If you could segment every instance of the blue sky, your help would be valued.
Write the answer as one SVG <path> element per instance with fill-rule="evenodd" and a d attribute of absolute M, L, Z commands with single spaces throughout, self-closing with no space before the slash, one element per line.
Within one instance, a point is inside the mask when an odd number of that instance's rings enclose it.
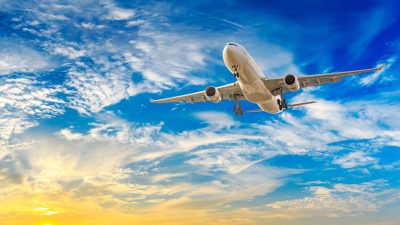
<path fill-rule="evenodd" d="M 399 4 L 395 1 L 248 1 L 174 1 L 60 0 L 14 1 L 0 0 L 0 200 L 6 204 L 0 211 L 0 219 L 9 224 L 18 224 L 16 218 L 31 218 L 29 212 L 35 215 L 33 221 L 53 220 L 56 225 L 76 215 L 77 209 L 66 206 L 79 201 L 94 214 L 111 210 L 151 223 L 194 224 L 187 215 L 196 215 L 199 223 L 261 224 L 397 224 L 399 220 L 400 194 L 399 172 L 400 166 L 399 66 L 400 32 Z M 221 85 L 235 81 L 222 61 L 222 49 L 228 41 L 238 42 L 247 49 L 268 77 L 280 77 L 290 73 L 301 75 L 369 68 L 384 64 L 384 71 L 344 79 L 339 83 L 310 88 L 286 95 L 289 102 L 316 100 L 317 104 L 274 115 L 262 113 L 233 117 L 233 102 L 186 104 L 151 104 L 149 100 L 202 90 L 209 85 Z M 243 102 L 244 109 L 255 109 L 255 105 Z M 20 206 L 19 199 L 29 196 L 25 206 Z M 98 221 L 88 219 L 82 223 L 103 224 Z M 146 220 L 153 217 L 161 218 L 155 222 Z M 113 221 L 111 213 L 105 220 Z M 58 199 L 63 194 L 69 199 Z"/>

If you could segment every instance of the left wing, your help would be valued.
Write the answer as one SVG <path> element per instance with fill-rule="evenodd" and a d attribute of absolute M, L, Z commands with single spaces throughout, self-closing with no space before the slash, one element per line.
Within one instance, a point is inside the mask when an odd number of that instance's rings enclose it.
<path fill-rule="evenodd" d="M 380 70 L 384 67 L 381 65 L 380 67 L 368 69 L 341 72 L 322 74 L 317 74 L 305 76 L 298 77 L 299 83 L 301 88 L 312 86 L 320 85 L 340 81 L 342 77 L 361 74 Z M 280 95 L 280 89 L 282 86 L 282 94 L 289 91 L 284 84 L 284 78 L 279 78 L 277 79 L 264 79 L 263 81 L 265 86 L 275 95 Z"/>
<path fill-rule="evenodd" d="M 156 103 L 163 103 L 180 102 L 191 103 L 202 102 L 206 102 L 207 100 L 206 96 L 204 91 L 200 91 L 194 93 L 177 96 L 163 99 L 155 100 L 151 100 L 151 102 Z M 242 91 L 238 83 L 236 82 L 233 83 L 221 86 L 216 88 L 220 93 L 223 101 L 224 100 L 229 100 L 234 99 L 234 95 L 238 96 L 239 101 L 244 99 L 244 97 Z"/>

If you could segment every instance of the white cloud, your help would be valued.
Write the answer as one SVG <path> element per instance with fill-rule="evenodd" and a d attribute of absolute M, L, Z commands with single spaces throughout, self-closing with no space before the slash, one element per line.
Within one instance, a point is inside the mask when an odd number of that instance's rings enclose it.
<path fill-rule="evenodd" d="M 179 177 L 187 176 L 187 174 L 185 173 L 164 173 L 162 174 L 157 174 L 152 177 L 152 178 L 154 182 L 158 182 L 168 180 Z"/>
<path fill-rule="evenodd" d="M 82 27 L 88 29 L 103 29 L 106 27 L 103 25 L 98 25 L 94 23 L 88 22 L 84 22 L 79 25 Z"/>
<path fill-rule="evenodd" d="M 17 44 L 17 43 L 2 39 L 0 42 L 0 75 L 9 74 L 17 72 L 34 72 L 50 68 L 50 63 L 47 58 L 37 51 L 21 44 Z"/>
<path fill-rule="evenodd" d="M 333 161 L 333 163 L 338 164 L 342 167 L 345 168 L 351 168 L 368 165 L 375 164 L 379 161 L 375 158 L 370 156 L 367 156 L 365 152 L 359 151 L 357 152 L 352 152 L 345 156 L 338 158 L 337 159 Z"/>
<path fill-rule="evenodd" d="M 362 85 L 367 86 L 372 84 L 380 78 L 382 74 L 387 75 L 387 72 L 385 71 L 389 71 L 389 70 L 392 66 L 394 64 L 397 62 L 397 56 L 393 56 L 389 58 L 382 62 L 381 62 L 384 67 L 384 68 L 369 75 L 359 80 L 359 81 Z M 381 65 L 376 65 L 379 66 Z"/>
<path fill-rule="evenodd" d="M 144 20 L 138 19 L 140 20 L 134 20 L 127 22 L 127 27 L 133 27 L 141 25 L 147 22 Z"/>
<path fill-rule="evenodd" d="M 65 128 L 56 133 L 59 136 L 67 140 L 79 140 L 90 143 L 100 142 L 104 141 L 118 144 L 122 144 L 132 146 L 136 151 L 131 152 L 132 157 L 137 154 L 139 155 L 151 150 L 152 147 L 162 145 L 160 140 L 163 138 L 160 132 L 163 123 L 154 125 L 148 124 L 135 124 L 119 118 L 112 113 L 107 111 L 96 113 L 95 116 L 97 122 L 89 124 L 91 128 L 84 134 L 78 132 L 74 132 L 72 128 Z"/>
<path fill-rule="evenodd" d="M 216 19 L 226 23 L 233 26 L 234 27 L 240 29 L 246 29 L 246 27 L 241 24 L 238 23 L 231 20 L 230 20 L 223 18 L 214 18 Z"/>
<path fill-rule="evenodd" d="M 31 127 L 37 125 L 39 119 L 44 118 L 49 118 L 63 113 L 63 101 L 56 96 L 61 92 L 61 88 L 57 86 L 53 87 L 46 87 L 47 83 L 37 81 L 34 77 L 26 76 L 17 78 L 4 76 L 0 82 L 0 137 L 1 135 L 0 141 L 8 141 L 12 135 L 21 133 Z"/>
<path fill-rule="evenodd" d="M 65 84 L 67 88 L 66 92 L 69 100 L 68 106 L 75 109 L 81 113 L 88 114 L 93 113 L 97 113 L 105 107 L 119 102 L 119 101 L 135 94 L 136 90 L 135 86 L 128 71 L 117 62 L 112 62 L 107 59 L 99 58 L 97 63 L 100 67 L 95 66 L 93 67 L 81 63 L 81 65 L 70 69 L 68 72 L 68 79 Z"/>
<path fill-rule="evenodd" d="M 130 65 L 133 70 L 142 73 L 145 81 L 137 85 L 140 92 L 155 92 L 175 86 L 179 83 L 188 83 L 194 85 L 206 84 L 206 77 L 190 74 L 197 70 L 204 70 L 206 56 L 204 52 L 210 46 L 204 45 L 204 41 L 200 40 L 197 36 L 188 36 L 176 33 L 158 31 L 148 28 L 152 25 L 146 25 L 140 28 L 138 39 L 130 42 L 133 48 L 133 52 L 127 52 L 124 54 L 126 62 Z"/>
<path fill-rule="evenodd" d="M 238 125 L 238 122 L 235 121 L 232 117 L 232 116 L 226 113 L 209 111 L 207 112 L 200 112 L 195 114 L 195 117 L 202 120 L 209 125 L 211 129 L 215 129 L 218 130 L 224 128 L 230 128 L 233 126 Z"/>
<path fill-rule="evenodd" d="M 58 134 L 67 140 L 81 140 L 83 139 L 83 135 L 79 133 L 75 133 L 73 132 L 69 129 L 65 128 L 65 129 L 60 130 Z"/>
<path fill-rule="evenodd" d="M 279 149 L 270 150 L 269 147 L 261 147 L 255 143 L 246 140 L 246 136 L 241 137 L 239 135 L 237 142 L 228 143 L 222 143 L 210 146 L 206 148 L 202 148 L 189 154 L 194 157 L 187 161 L 190 165 L 198 167 L 205 173 L 212 173 L 223 172 L 229 174 L 238 174 L 257 165 L 282 153 Z M 259 137 L 253 137 L 262 140 L 262 137 L 258 136 Z"/>
<path fill-rule="evenodd" d="M 129 191 L 129 185 L 118 181 L 126 178 L 130 173 L 129 169 L 123 169 L 119 166 L 124 165 L 125 157 L 129 155 L 129 151 L 121 146 L 114 143 L 105 142 L 87 143 L 82 147 L 82 144 L 75 140 L 64 141 L 54 138 L 52 139 L 34 136 L 35 141 L 28 147 L 36 151 L 23 151 L 17 148 L 8 156 L 12 158 L 7 168 L 22 176 L 22 187 L 32 187 L 35 193 L 39 193 L 44 191 L 47 193 L 55 193 L 67 189 L 69 184 L 75 182 L 76 186 L 68 190 L 72 193 L 78 195 L 96 189 L 111 193 L 117 193 L 123 191 Z M 17 164 L 17 168 L 13 169 Z M 31 191 L 29 189 L 24 191 Z"/>
<path fill-rule="evenodd" d="M 328 131 L 336 131 L 331 133 L 331 136 L 340 135 L 336 138 L 345 139 L 366 139 L 378 137 L 380 133 L 378 131 L 382 129 L 378 126 L 378 117 L 381 118 L 386 114 L 391 112 L 381 112 L 379 105 L 382 103 L 374 103 L 370 100 L 367 105 L 365 101 L 340 102 L 328 101 L 311 95 L 307 92 L 303 92 L 302 94 L 296 96 L 293 100 L 293 102 L 304 102 L 312 99 L 318 102 L 307 107 L 305 120 L 309 126 L 314 122 L 314 127 L 318 126 L 322 129 Z M 353 115 L 357 114 L 357 116 Z"/>
<path fill-rule="evenodd" d="M 116 6 L 114 2 L 110 0 L 106 0 L 102 1 L 102 3 L 108 10 L 108 14 L 106 17 L 107 19 L 114 20 L 126 20 L 131 18 L 135 15 L 135 11 L 133 9 L 129 9 L 123 8 Z"/>
<path fill-rule="evenodd" d="M 74 48 L 69 46 L 67 47 L 58 46 L 60 47 L 56 47 L 53 49 L 53 53 L 68 57 L 68 58 L 73 59 L 81 57 L 85 55 L 87 53 L 83 50 L 77 50 Z"/>
<path fill-rule="evenodd" d="M 325 215 L 335 217 L 345 214 L 355 214 L 361 212 L 365 212 L 376 211 L 382 207 L 395 201 L 400 197 L 399 192 L 395 190 L 382 190 L 382 187 L 386 186 L 385 181 L 379 180 L 357 184 L 337 184 L 330 188 L 320 187 L 316 186 L 309 189 L 313 196 L 298 199 L 288 200 L 276 202 L 266 205 L 276 210 L 291 211 L 293 216 L 304 216 Z M 299 210 L 299 214 L 295 212 Z"/>
<path fill-rule="evenodd" d="M 228 206 L 231 202 L 246 200 L 251 200 L 257 196 L 263 196 L 270 193 L 285 182 L 282 178 L 294 173 L 294 171 L 286 170 L 282 170 L 270 167 L 256 166 L 237 174 L 233 175 L 223 175 L 217 180 L 211 183 L 193 185 L 183 189 L 182 197 L 172 199 L 164 203 L 159 207 L 190 207 L 192 206 L 204 208 L 212 211 L 215 207 Z"/>

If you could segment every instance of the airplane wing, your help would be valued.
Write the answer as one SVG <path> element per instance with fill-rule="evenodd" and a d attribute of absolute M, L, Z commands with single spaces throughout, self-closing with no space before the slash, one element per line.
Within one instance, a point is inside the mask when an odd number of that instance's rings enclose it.
<path fill-rule="evenodd" d="M 357 75 L 370 72 L 381 70 L 383 68 L 383 64 L 382 66 L 375 68 L 349 71 L 323 74 L 318 74 L 303 76 L 298 77 L 299 83 L 301 88 L 312 86 L 320 85 L 340 81 L 342 77 Z M 284 78 L 280 78 L 276 79 L 264 79 L 263 81 L 266 87 L 275 95 L 280 95 L 280 87 L 282 87 L 282 93 L 289 92 L 289 91 L 284 84 Z"/>
<path fill-rule="evenodd" d="M 173 97 L 156 100 L 151 100 L 151 102 L 156 103 L 165 103 L 180 102 L 191 103 L 202 102 L 206 102 L 207 100 L 206 96 L 204 91 L 200 91 L 198 92 L 192 93 Z M 220 93 L 223 101 L 224 100 L 229 100 L 234 99 L 234 95 L 239 96 L 238 99 L 243 101 L 244 97 L 242 91 L 238 83 L 236 82 L 235 82 L 233 83 L 221 86 L 216 88 Z"/>

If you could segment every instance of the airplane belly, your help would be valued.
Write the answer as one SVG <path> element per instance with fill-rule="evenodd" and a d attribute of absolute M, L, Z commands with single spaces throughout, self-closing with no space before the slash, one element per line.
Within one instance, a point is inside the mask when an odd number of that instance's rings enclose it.
<path fill-rule="evenodd" d="M 260 79 L 260 78 L 263 74 L 262 70 L 259 67 L 250 56 L 247 56 L 242 58 L 242 65 L 243 66 L 239 67 L 239 81 L 242 83 L 247 84 L 251 84 Z"/>
<path fill-rule="evenodd" d="M 255 80 L 253 83 L 247 84 L 243 83 L 239 81 L 239 84 L 244 95 L 248 101 L 258 104 L 258 103 L 262 103 L 270 101 L 274 99 L 274 97 L 264 84 L 261 79 L 257 79 L 259 80 Z"/>
<path fill-rule="evenodd" d="M 248 57 L 243 57 L 242 62 L 242 66 L 239 70 L 239 84 L 241 88 L 244 95 L 248 101 L 255 103 L 263 103 L 269 101 L 274 98 L 274 97 L 264 84 L 261 79 L 262 73 L 261 69 L 258 66 L 250 56 L 246 56 Z"/>
<path fill-rule="evenodd" d="M 258 105 L 263 111 L 273 114 L 280 113 L 282 111 L 279 107 L 277 103 L 275 98 L 267 102 L 259 104 Z"/>

